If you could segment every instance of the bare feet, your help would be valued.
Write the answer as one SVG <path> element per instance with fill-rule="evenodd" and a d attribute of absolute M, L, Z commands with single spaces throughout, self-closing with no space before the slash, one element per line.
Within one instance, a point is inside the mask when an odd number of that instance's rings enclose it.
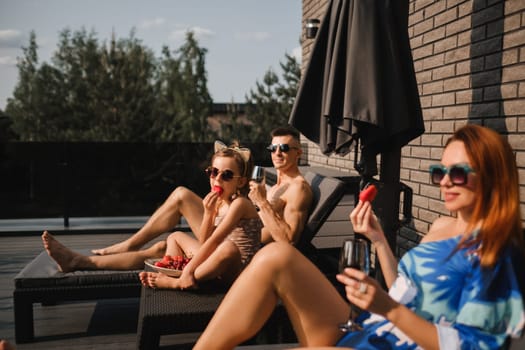
<path fill-rule="evenodd" d="M 134 249 L 130 247 L 126 240 L 121 242 L 117 243 L 116 243 L 110 246 L 104 248 L 98 249 L 94 249 L 93 248 L 92 253 L 96 255 L 107 255 L 120 253 L 125 252 L 138 250 L 139 249 Z"/>
<path fill-rule="evenodd" d="M 172 277 L 162 273 L 144 271 L 139 273 L 139 277 L 141 282 L 144 286 L 156 289 L 181 289 L 178 282 L 178 278 Z"/>
<path fill-rule="evenodd" d="M 56 262 L 58 266 L 60 271 L 65 272 L 70 272 L 76 270 L 77 268 L 78 261 L 82 259 L 83 256 L 77 253 L 66 247 L 52 236 L 47 230 L 41 235 L 44 247 L 50 257 Z"/>

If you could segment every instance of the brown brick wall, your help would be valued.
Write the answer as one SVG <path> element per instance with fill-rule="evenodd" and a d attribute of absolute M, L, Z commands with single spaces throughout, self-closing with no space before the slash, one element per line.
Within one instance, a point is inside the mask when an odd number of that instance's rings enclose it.
<path fill-rule="evenodd" d="M 426 133 L 402 149 L 401 172 L 401 181 L 412 187 L 414 193 L 413 204 L 414 226 L 419 233 L 426 233 L 432 221 L 441 215 L 449 215 L 443 205 L 438 187 L 430 185 L 427 170 L 429 164 L 439 161 L 443 144 L 455 129 L 466 123 L 479 123 L 493 128 L 506 135 L 516 151 L 516 157 L 520 171 L 521 195 L 525 200 L 525 0 L 410 0 L 408 30 L 414 58 L 414 64 L 426 129 Z M 324 156 L 315 144 L 305 141 L 308 146 L 308 161 L 311 165 L 322 166 L 353 172 L 353 156 Z M 308 18 L 322 19 L 328 0 L 303 0 L 303 22 Z M 306 66 L 313 41 L 303 36 L 303 70 Z M 522 212 L 525 219 L 525 201 L 522 200 Z"/>

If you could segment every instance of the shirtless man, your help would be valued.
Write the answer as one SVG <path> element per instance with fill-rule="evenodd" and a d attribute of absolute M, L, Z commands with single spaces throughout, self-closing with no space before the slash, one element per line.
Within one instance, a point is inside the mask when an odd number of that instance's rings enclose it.
<path fill-rule="evenodd" d="M 248 196 L 259 209 L 259 215 L 263 223 L 261 242 L 265 244 L 274 241 L 285 241 L 293 243 L 297 242 L 307 220 L 313 196 L 309 185 L 299 171 L 298 162 L 302 152 L 298 132 L 288 126 L 275 129 L 271 132 L 272 139 L 271 144 L 267 148 L 271 153 L 272 162 L 277 173 L 277 182 L 267 193 L 265 183 L 259 184 L 254 181 L 250 181 L 250 191 Z"/>
<path fill-rule="evenodd" d="M 299 133 L 291 127 L 278 127 L 271 132 L 272 142 L 268 149 L 271 153 L 272 161 L 277 173 L 277 183 L 266 193 L 265 184 L 250 183 L 249 197 L 260 210 L 259 214 L 264 225 L 261 240 L 263 244 L 273 241 L 287 241 L 291 243 L 297 242 L 307 220 L 313 196 L 312 192 L 310 187 L 299 171 L 298 164 L 302 151 L 299 138 Z M 94 254 L 104 255 L 139 250 L 142 246 L 160 235 L 173 229 L 179 222 L 182 215 L 186 218 L 192 232 L 198 232 L 199 227 L 193 227 L 202 221 L 196 219 L 203 216 L 201 198 L 187 188 L 180 186 L 175 189 L 166 200 L 154 213 L 140 230 L 127 239 L 105 248 L 93 250 Z"/>

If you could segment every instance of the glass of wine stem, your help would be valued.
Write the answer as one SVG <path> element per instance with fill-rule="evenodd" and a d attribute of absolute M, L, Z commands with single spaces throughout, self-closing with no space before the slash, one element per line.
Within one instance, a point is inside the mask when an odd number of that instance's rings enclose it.
<path fill-rule="evenodd" d="M 360 270 L 364 272 L 368 275 L 370 271 L 370 252 L 368 243 L 365 239 L 357 238 L 352 238 L 344 241 L 341 249 L 339 263 L 339 272 L 342 273 L 344 269 L 348 267 Z M 352 331 L 360 329 L 359 325 L 353 321 L 354 306 L 350 304 L 350 315 L 347 322 L 339 325 L 340 329 L 345 332 Z"/>

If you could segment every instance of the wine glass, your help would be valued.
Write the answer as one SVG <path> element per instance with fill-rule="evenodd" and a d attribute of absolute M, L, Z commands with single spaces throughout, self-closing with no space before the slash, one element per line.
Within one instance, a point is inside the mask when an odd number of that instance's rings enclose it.
<path fill-rule="evenodd" d="M 251 177 L 251 180 L 253 180 L 259 183 L 263 182 L 265 179 L 265 171 L 264 167 L 260 166 L 254 166 Z"/>
<path fill-rule="evenodd" d="M 360 270 L 364 272 L 368 275 L 370 271 L 370 254 L 368 242 L 366 240 L 358 238 L 344 240 L 341 250 L 339 264 L 339 272 L 342 273 L 344 269 L 348 267 Z M 347 322 L 339 325 L 339 327 L 342 331 L 346 332 L 360 329 L 360 326 L 353 321 L 353 305 L 351 305 L 350 314 L 349 318 Z"/>

